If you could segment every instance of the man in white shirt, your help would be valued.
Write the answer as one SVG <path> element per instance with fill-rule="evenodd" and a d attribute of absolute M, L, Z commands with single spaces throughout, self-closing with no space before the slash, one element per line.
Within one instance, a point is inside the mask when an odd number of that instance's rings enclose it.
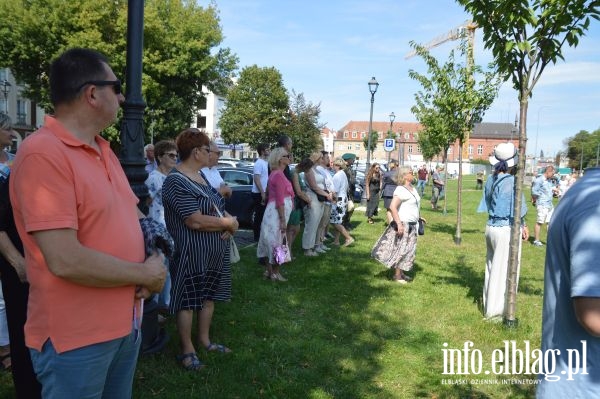
<path fill-rule="evenodd" d="M 317 232 L 317 244 L 315 247 L 315 252 L 323 253 L 331 249 L 323 244 L 325 234 L 330 222 L 331 209 L 332 203 L 327 201 L 323 202 L 324 210 Z M 320 160 L 320 164 L 315 167 L 316 171 L 323 176 L 324 180 L 325 190 L 332 193 L 332 197 L 336 202 L 337 196 L 335 192 L 332 176 L 329 170 L 330 164 L 330 157 L 328 151 L 321 151 L 323 156 Z"/>
<path fill-rule="evenodd" d="M 218 148 L 218 145 L 213 141 L 210 142 L 209 162 L 209 166 L 202 168 L 201 170 L 205 176 L 211 186 L 217 190 L 223 197 L 227 198 L 231 197 L 232 193 L 232 189 L 225 183 L 220 174 L 217 167 L 218 161 L 221 154 Z"/>
<path fill-rule="evenodd" d="M 270 153 L 269 145 L 264 143 L 257 146 L 257 150 L 259 157 L 254 164 L 252 194 L 255 215 L 254 216 L 253 230 L 254 234 L 254 240 L 258 242 L 260 235 L 260 230 L 264 213 L 266 208 L 267 200 L 267 194 L 266 194 L 269 172 L 267 159 Z"/>

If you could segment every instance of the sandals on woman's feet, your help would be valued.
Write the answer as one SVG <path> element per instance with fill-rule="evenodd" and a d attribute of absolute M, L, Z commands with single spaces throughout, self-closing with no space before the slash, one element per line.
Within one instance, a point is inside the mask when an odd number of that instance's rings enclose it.
<path fill-rule="evenodd" d="M 232 352 L 230 349 L 223 345 L 221 344 L 211 343 L 205 348 L 207 352 L 215 352 L 226 353 L 230 353 Z"/>
<path fill-rule="evenodd" d="M 188 371 L 196 371 L 201 369 L 205 367 L 205 366 L 198 358 L 196 353 L 193 352 L 179 355 L 176 358 L 181 364 L 184 369 Z M 189 362 L 185 361 L 189 358 Z"/>

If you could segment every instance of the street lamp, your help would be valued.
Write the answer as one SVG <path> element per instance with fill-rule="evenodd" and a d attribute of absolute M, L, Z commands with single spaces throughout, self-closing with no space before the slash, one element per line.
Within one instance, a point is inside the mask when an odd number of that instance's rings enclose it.
<path fill-rule="evenodd" d="M 4 96 L 5 102 L 5 108 L 4 112 L 8 115 L 8 95 L 10 91 L 12 86 L 9 81 L 5 79 L 4 81 L 0 83 L 1 90 Z"/>
<path fill-rule="evenodd" d="M 374 96 L 378 88 L 379 84 L 375 78 L 376 77 L 372 77 L 372 79 L 368 82 L 369 90 L 371 94 L 371 99 L 370 116 L 368 130 L 367 134 L 368 134 L 367 160 L 366 165 L 366 171 L 368 171 L 370 167 L 371 153 L 371 143 L 372 137 L 371 137 L 373 113 Z"/>
<path fill-rule="evenodd" d="M 395 119 L 395 115 L 394 112 L 391 112 L 389 116 L 390 120 L 390 134 L 393 135 L 393 123 Z M 388 154 L 388 165 L 390 161 L 390 159 L 391 151 L 389 151 Z"/>
<path fill-rule="evenodd" d="M 398 143 L 398 166 L 403 165 L 403 149 L 402 145 L 403 145 L 402 141 L 402 137 L 403 131 L 401 126 L 399 129 L 398 138 L 399 142 Z"/>

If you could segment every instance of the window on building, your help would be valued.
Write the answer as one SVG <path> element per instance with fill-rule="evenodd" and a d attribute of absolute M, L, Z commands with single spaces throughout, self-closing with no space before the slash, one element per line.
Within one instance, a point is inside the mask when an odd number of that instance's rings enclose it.
<path fill-rule="evenodd" d="M 206 110 L 207 108 L 207 101 L 206 94 L 203 94 L 205 95 L 201 97 L 199 101 L 199 109 L 202 110 Z"/>
<path fill-rule="evenodd" d="M 367 135 L 363 132 L 362 132 L 360 137 L 362 138 L 360 139 L 364 139 L 366 136 Z"/>
<path fill-rule="evenodd" d="M 360 144 L 355 144 L 355 150 L 360 150 Z"/>
<path fill-rule="evenodd" d="M 206 127 L 206 117 L 204 116 L 198 115 L 197 118 L 196 122 L 198 130 L 199 129 L 205 129 Z"/>
<path fill-rule="evenodd" d="M 338 146 L 338 150 L 344 150 L 344 144 L 339 144 Z"/>
<path fill-rule="evenodd" d="M 352 144 L 348 144 L 347 147 L 348 150 L 352 150 Z"/>
<path fill-rule="evenodd" d="M 26 124 L 27 114 L 27 101 L 22 99 L 18 99 L 17 102 L 17 124 L 25 125 Z"/>
<path fill-rule="evenodd" d="M 419 145 L 417 145 L 417 153 L 420 153 L 418 154 L 422 153 L 421 149 Z"/>
<path fill-rule="evenodd" d="M 348 133 L 346 132 L 343 133 L 343 138 L 348 138 Z"/>
<path fill-rule="evenodd" d="M 352 132 L 352 138 L 355 139 L 357 138 L 357 132 Z"/>
<path fill-rule="evenodd" d="M 477 154 L 479 155 L 483 155 L 483 145 L 478 145 L 477 150 Z"/>
<path fill-rule="evenodd" d="M 468 146 L 468 153 L 469 155 L 473 155 L 473 146 L 474 145 L 470 144 Z"/>
<path fill-rule="evenodd" d="M 449 155 L 453 153 L 453 148 L 451 147 L 449 147 L 448 151 L 448 155 Z"/>
<path fill-rule="evenodd" d="M 411 154 L 413 153 L 413 145 L 410 145 L 409 143 L 408 148 L 408 153 Z"/>
<path fill-rule="evenodd" d="M 409 132 L 405 132 L 404 134 L 404 138 L 405 140 L 409 140 L 410 138 L 410 134 Z"/>

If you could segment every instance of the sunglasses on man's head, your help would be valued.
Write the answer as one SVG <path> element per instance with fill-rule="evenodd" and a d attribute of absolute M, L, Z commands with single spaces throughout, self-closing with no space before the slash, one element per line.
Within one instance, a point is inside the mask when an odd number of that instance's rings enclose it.
<path fill-rule="evenodd" d="M 105 86 L 112 86 L 113 90 L 116 95 L 118 95 L 122 93 L 122 86 L 121 81 L 117 79 L 113 81 L 101 80 L 86 81 L 78 87 L 77 91 L 81 90 L 84 86 L 88 85 Z"/>

